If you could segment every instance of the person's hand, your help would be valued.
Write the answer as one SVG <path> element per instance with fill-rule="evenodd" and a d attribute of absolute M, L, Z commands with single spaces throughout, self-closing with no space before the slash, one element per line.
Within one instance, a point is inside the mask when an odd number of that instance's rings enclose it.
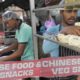
<path fill-rule="evenodd" d="M 4 56 L 0 57 L 0 62 L 5 61 L 7 60 L 4 60 L 8 57 L 7 56 Z"/>
<path fill-rule="evenodd" d="M 65 27 L 59 32 L 66 35 L 68 35 L 68 34 L 80 36 L 80 27 L 72 26 L 74 27 Z"/>

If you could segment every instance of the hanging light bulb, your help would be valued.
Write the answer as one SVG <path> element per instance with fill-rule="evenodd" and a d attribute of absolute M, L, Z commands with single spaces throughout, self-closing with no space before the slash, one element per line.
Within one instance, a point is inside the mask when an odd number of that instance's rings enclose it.
<path fill-rule="evenodd" d="M 2 0 L 3 3 L 5 0 Z"/>

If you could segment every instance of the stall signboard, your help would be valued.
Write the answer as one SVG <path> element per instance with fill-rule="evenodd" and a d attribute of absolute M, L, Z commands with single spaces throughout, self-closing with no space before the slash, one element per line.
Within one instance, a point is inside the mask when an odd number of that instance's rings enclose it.
<path fill-rule="evenodd" d="M 19 61 L 13 62 L 15 61 L 11 62 L 1 62 L 0 65 L 0 80 L 16 80 L 24 78 L 39 77 L 61 77 L 65 76 L 64 77 L 72 75 L 80 75 L 80 57 L 78 56 L 74 56 L 72 57 L 68 57 L 52 58 L 44 58 L 39 60 L 25 61 Z"/>

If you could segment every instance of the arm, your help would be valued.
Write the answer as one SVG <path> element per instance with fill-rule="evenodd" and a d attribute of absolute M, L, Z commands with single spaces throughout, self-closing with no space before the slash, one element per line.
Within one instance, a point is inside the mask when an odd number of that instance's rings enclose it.
<path fill-rule="evenodd" d="M 8 52 L 12 50 L 17 49 L 18 45 L 17 41 L 12 44 L 7 48 L 1 51 L 0 50 L 0 54 L 5 54 L 3 53 Z"/>
<path fill-rule="evenodd" d="M 61 30 L 60 33 L 62 33 L 66 35 L 68 35 L 68 34 L 80 36 L 80 27 L 74 26 L 68 26 L 70 27 L 66 27 Z"/>
<path fill-rule="evenodd" d="M 18 42 L 17 45 L 18 43 L 18 48 L 17 49 L 14 53 L 10 55 L 5 58 L 1 59 L 1 61 L 8 61 L 16 58 L 21 57 L 24 52 L 24 50 L 26 46 L 29 41 L 29 39 L 30 39 L 32 34 L 31 27 L 27 26 L 29 25 L 23 24 L 20 29 L 19 34 L 17 31 L 16 34 L 16 38 Z M 25 27 L 26 26 L 28 27 Z"/>
<path fill-rule="evenodd" d="M 22 53 L 23 54 L 25 47 L 26 44 L 24 43 L 20 43 L 19 45 L 18 43 L 18 48 L 15 52 L 8 56 L 1 59 L 0 60 L 1 61 L 9 61 L 15 59 L 19 57 L 21 57 Z"/>

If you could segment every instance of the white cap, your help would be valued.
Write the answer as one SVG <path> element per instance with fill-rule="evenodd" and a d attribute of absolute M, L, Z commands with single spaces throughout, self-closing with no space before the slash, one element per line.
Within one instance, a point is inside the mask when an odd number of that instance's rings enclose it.
<path fill-rule="evenodd" d="M 3 16 L 3 21 L 6 21 L 12 19 L 20 19 L 17 14 L 12 11 L 7 11 L 3 13 L 2 18 Z"/>

